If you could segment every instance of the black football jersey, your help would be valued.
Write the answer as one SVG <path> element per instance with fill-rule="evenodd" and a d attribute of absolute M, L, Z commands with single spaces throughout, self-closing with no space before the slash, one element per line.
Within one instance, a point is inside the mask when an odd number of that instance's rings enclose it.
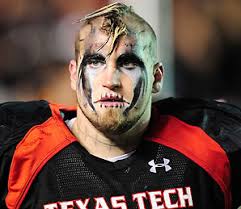
<path fill-rule="evenodd" d="M 109 162 L 91 155 L 77 142 L 71 144 L 55 156 L 47 163 L 33 183 L 28 195 L 22 205 L 22 209 L 29 209 L 80 208 L 135 208 L 189 208 L 204 209 L 224 208 L 223 194 L 218 186 L 209 176 L 205 171 L 185 156 L 174 150 L 154 142 L 144 141 L 136 152 L 129 158 L 115 162 Z"/>
<path fill-rule="evenodd" d="M 196 99 L 177 99 L 169 98 L 153 104 L 152 117 L 148 129 L 144 135 L 141 143 L 135 152 L 129 158 L 115 162 L 110 162 L 96 157 L 88 153 L 77 141 L 64 122 L 76 116 L 76 109 L 53 104 L 43 101 L 5 103 L 0 105 L 0 209 L 7 209 L 91 209 L 109 209 L 113 208 L 128 209 L 136 208 L 141 209 L 183 208 L 206 209 L 237 209 L 241 204 L 241 110 L 233 105 Z"/>

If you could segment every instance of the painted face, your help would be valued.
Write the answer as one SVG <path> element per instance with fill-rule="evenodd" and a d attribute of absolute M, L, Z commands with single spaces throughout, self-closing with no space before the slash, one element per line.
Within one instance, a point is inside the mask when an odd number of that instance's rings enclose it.
<path fill-rule="evenodd" d="M 153 80 L 152 71 L 152 64 L 148 56 L 150 55 L 145 52 L 146 45 L 139 40 L 137 35 L 120 37 L 116 46 L 111 54 L 109 54 L 112 48 L 112 44 L 111 37 L 108 41 L 108 36 L 99 30 L 96 30 L 87 36 L 82 43 L 81 60 L 78 73 L 77 94 L 79 105 L 84 114 L 96 128 L 107 134 L 118 134 L 128 130 L 137 123 L 147 109 L 150 108 L 151 100 L 151 89 Z"/>

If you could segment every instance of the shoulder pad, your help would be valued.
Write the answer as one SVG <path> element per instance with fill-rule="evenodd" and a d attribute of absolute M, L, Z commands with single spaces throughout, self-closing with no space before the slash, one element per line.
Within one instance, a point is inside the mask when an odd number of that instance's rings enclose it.
<path fill-rule="evenodd" d="M 222 102 L 218 102 L 214 100 L 209 100 L 193 98 L 167 98 L 154 103 L 154 106 L 158 107 L 159 111 L 163 114 L 172 112 L 178 113 L 178 112 L 194 110 L 199 109 L 209 109 L 209 110 L 225 112 L 238 118 L 241 119 L 241 109 L 238 107 L 234 105 L 227 103 Z"/>
<path fill-rule="evenodd" d="M 183 121 L 191 125 L 197 126 L 201 128 L 211 137 L 222 146 L 227 153 L 236 151 L 241 149 L 241 110 L 240 108 L 230 104 L 211 100 L 180 98 L 181 99 L 169 98 L 160 101 L 156 103 L 154 103 L 154 107 L 158 109 L 158 112 L 162 115 L 170 115 L 174 116 Z"/>
<path fill-rule="evenodd" d="M 0 151 L 3 146 L 8 145 L 15 143 L 33 126 L 42 123 L 46 120 L 51 116 L 51 111 L 47 101 L 41 100 L 42 101 L 20 102 L 9 102 L 0 104 Z"/>

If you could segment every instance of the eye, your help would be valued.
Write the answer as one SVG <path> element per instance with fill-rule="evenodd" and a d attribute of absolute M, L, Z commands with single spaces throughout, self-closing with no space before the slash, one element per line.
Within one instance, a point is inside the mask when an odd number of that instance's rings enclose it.
<path fill-rule="evenodd" d="M 130 70 L 135 69 L 138 65 L 135 63 L 129 62 L 126 62 L 122 63 L 121 67 L 126 68 L 124 69 Z"/>
<path fill-rule="evenodd" d="M 101 60 L 91 59 L 87 61 L 87 66 L 90 66 L 88 67 L 96 69 L 101 67 L 106 64 L 105 63 L 105 62 Z"/>
<path fill-rule="evenodd" d="M 121 68 L 125 69 L 126 70 L 133 70 L 138 69 L 144 67 L 144 64 L 140 58 L 136 55 L 132 53 L 128 53 L 120 55 L 120 57 L 118 57 L 117 61 L 117 65 Z"/>

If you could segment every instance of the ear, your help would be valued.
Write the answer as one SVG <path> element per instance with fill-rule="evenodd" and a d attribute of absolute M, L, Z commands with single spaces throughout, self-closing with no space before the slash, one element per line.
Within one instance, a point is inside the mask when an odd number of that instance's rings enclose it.
<path fill-rule="evenodd" d="M 163 70 L 162 63 L 158 63 L 154 65 L 154 69 L 153 74 L 154 78 L 152 90 L 152 93 L 157 93 L 161 90 L 163 77 Z"/>
<path fill-rule="evenodd" d="M 70 79 L 71 81 L 71 87 L 75 92 L 76 90 L 77 80 L 78 76 L 77 75 L 77 64 L 75 60 L 71 60 L 69 64 Z"/>

